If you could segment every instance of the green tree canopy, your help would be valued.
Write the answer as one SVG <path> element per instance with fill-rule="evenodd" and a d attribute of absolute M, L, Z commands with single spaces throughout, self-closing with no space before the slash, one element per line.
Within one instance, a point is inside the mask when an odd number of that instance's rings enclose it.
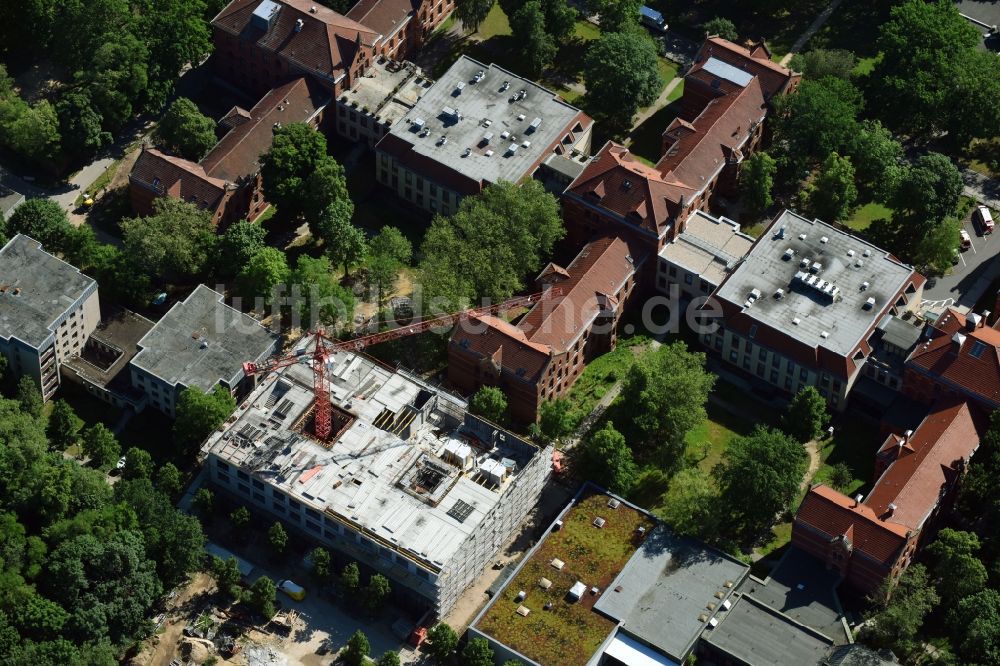
<path fill-rule="evenodd" d="M 288 535 L 280 521 L 275 521 L 268 530 L 268 540 L 270 545 L 277 555 L 284 552 L 288 542 Z"/>
<path fill-rule="evenodd" d="M 49 419 L 46 433 L 50 443 L 60 449 L 65 449 L 77 442 L 84 424 L 70 405 L 64 400 L 55 400 Z"/>
<path fill-rule="evenodd" d="M 24 234 L 41 243 L 46 250 L 56 253 L 66 251 L 73 228 L 65 212 L 57 202 L 47 198 L 34 198 L 26 201 L 17 207 L 6 223 L 8 235 Z"/>
<path fill-rule="evenodd" d="M 958 601 L 979 591 L 987 584 L 987 573 L 985 565 L 976 557 L 981 545 L 975 533 L 943 528 L 924 551 L 929 563 L 929 571 L 945 606 L 953 609 Z"/>
<path fill-rule="evenodd" d="M 134 447 L 130 447 L 125 453 L 126 462 L 122 472 L 123 479 L 150 479 L 154 470 L 154 466 L 152 457 L 147 451 Z"/>
<path fill-rule="evenodd" d="M 774 185 L 774 177 L 777 171 L 776 161 L 764 151 L 757 151 L 743 162 L 740 171 L 740 190 L 744 207 L 747 213 L 753 218 L 758 218 L 773 202 L 772 192 Z"/>
<path fill-rule="evenodd" d="M 85 455 L 89 456 L 99 468 L 111 465 L 117 461 L 121 454 L 121 447 L 113 432 L 102 423 L 95 423 L 82 431 L 82 449 Z"/>
<path fill-rule="evenodd" d="M 368 657 L 371 649 L 369 641 L 364 633 L 358 628 L 350 638 L 343 653 L 344 660 L 351 666 L 361 666 L 366 663 Z"/>
<path fill-rule="evenodd" d="M 167 462 L 161 466 L 157 473 L 156 482 L 156 488 L 168 496 L 173 496 L 180 492 L 183 486 L 183 479 L 180 471 L 173 463 Z"/>
<path fill-rule="evenodd" d="M 804 192 L 807 208 L 816 217 L 831 222 L 841 221 L 849 216 L 856 204 L 858 193 L 855 183 L 855 171 L 849 158 L 833 152 L 828 155 L 816 176 Z"/>
<path fill-rule="evenodd" d="M 124 249 L 132 264 L 150 276 L 165 279 L 191 280 L 206 273 L 210 261 L 216 256 L 215 250 L 217 238 L 210 214 L 191 203 L 170 197 L 158 197 L 154 203 L 154 214 L 148 217 L 125 219 L 121 221 Z"/>
<path fill-rule="evenodd" d="M 447 664 L 457 649 L 459 638 L 455 631 L 448 625 L 441 621 L 429 630 L 427 635 L 428 651 L 433 657 L 438 664 Z"/>
<path fill-rule="evenodd" d="M 951 628 L 951 635 L 956 637 L 956 649 L 965 664 L 993 664 L 1000 663 L 1000 593 L 996 589 L 986 588 L 961 599 L 950 613 L 948 623 Z"/>
<path fill-rule="evenodd" d="M 387 578 L 381 574 L 376 573 L 371 576 L 363 594 L 364 603 L 370 612 L 374 612 L 380 608 L 388 598 L 391 592 L 391 587 Z"/>
<path fill-rule="evenodd" d="M 963 183 L 960 172 L 947 156 L 931 152 L 918 157 L 913 164 L 902 172 L 899 184 L 889 202 L 889 206 L 898 213 L 901 220 L 929 226 L 954 214 L 963 190 Z"/>
<path fill-rule="evenodd" d="M 218 272 L 225 276 L 233 276 L 238 274 L 254 256 L 266 247 L 265 241 L 266 233 L 263 227 L 259 224 L 242 220 L 228 226 L 219 243 L 218 250 L 219 259 Z"/>
<path fill-rule="evenodd" d="M 690 352 L 683 342 L 673 342 L 646 353 L 639 362 L 632 365 L 624 381 L 621 395 L 624 417 L 628 419 L 628 424 L 621 424 L 634 449 L 656 454 L 658 466 L 669 471 L 677 471 L 684 463 L 685 435 L 706 419 L 705 405 L 715 377 L 705 370 L 705 355 L 700 352 Z"/>
<path fill-rule="evenodd" d="M 352 561 L 345 565 L 342 570 L 339 577 L 339 582 L 342 590 L 348 593 L 356 591 L 360 585 L 360 572 L 357 563 Z"/>
<path fill-rule="evenodd" d="M 181 392 L 177 400 L 174 427 L 174 437 L 181 446 L 190 447 L 198 445 L 214 430 L 222 424 L 236 409 L 236 401 L 227 389 L 218 384 L 209 394 L 197 387 L 188 387 Z"/>
<path fill-rule="evenodd" d="M 329 580 L 332 575 L 332 560 L 330 552 L 322 547 L 316 547 L 311 551 L 312 571 L 313 575 L 323 581 Z"/>
<path fill-rule="evenodd" d="M 28 375 L 23 375 L 18 381 L 15 396 L 20 406 L 21 410 L 35 419 L 39 419 L 42 417 L 44 406 L 43 398 L 34 378 Z"/>
<path fill-rule="evenodd" d="M 635 30 L 639 25 L 641 0 L 587 0 L 588 9 L 593 13 L 599 14 L 602 33 L 615 33 Z"/>
<path fill-rule="evenodd" d="M 801 72 L 806 79 L 821 79 L 828 76 L 850 81 L 856 65 L 856 57 L 851 51 L 840 49 L 814 49 L 802 54 L 796 54 L 792 59 L 790 65 L 793 70 Z"/>
<path fill-rule="evenodd" d="M 679 534 L 688 535 L 711 541 L 717 536 L 719 528 L 719 516 L 721 509 L 719 502 L 719 494 L 710 475 L 699 467 L 690 467 L 680 471 L 672 478 L 667 492 L 664 498 L 661 516 Z"/>
<path fill-rule="evenodd" d="M 590 479 L 618 494 L 627 494 L 635 483 L 639 471 L 633 460 L 632 452 L 626 443 L 625 437 L 615 429 L 614 425 L 609 422 L 600 430 L 593 433 L 584 441 L 580 455 L 580 471 Z"/>
<path fill-rule="evenodd" d="M 958 148 L 964 147 L 972 140 L 978 138 L 990 138 L 1000 135 L 1000 63 L 994 53 L 975 49 L 967 52 L 963 58 L 948 98 L 949 106 L 948 112 L 949 121 L 947 126 L 952 145 Z"/>
<path fill-rule="evenodd" d="M 729 515 L 725 517 L 734 533 L 745 539 L 755 538 L 771 525 L 779 513 L 785 511 L 797 493 L 807 467 L 807 455 L 801 444 L 779 431 L 758 427 L 750 436 L 736 438 L 731 441 L 722 461 L 713 471 L 721 489 L 722 506 L 726 507 Z"/>
<path fill-rule="evenodd" d="M 457 212 L 449 217 L 439 215 L 434 218 L 421 247 L 422 258 L 420 269 L 425 297 L 441 301 L 438 305 L 452 311 L 471 301 L 488 298 L 495 302 L 503 301 L 524 288 L 525 276 L 540 270 L 543 258 L 547 258 L 555 245 L 565 234 L 557 201 L 538 181 L 530 180 L 520 186 L 502 181 L 486 188 L 480 196 L 464 197 Z"/>
<path fill-rule="evenodd" d="M 323 242 L 325 254 L 334 264 L 343 266 L 344 273 L 348 274 L 351 267 L 362 262 L 368 250 L 368 246 L 364 232 L 351 223 L 354 212 L 353 203 L 348 199 L 338 199 L 325 208 L 315 224 L 310 225 L 315 238 Z"/>
<path fill-rule="evenodd" d="M 622 32 L 603 32 L 599 39 L 591 43 L 584 58 L 583 73 L 586 85 L 588 105 L 597 118 L 608 125 L 613 133 L 623 133 L 631 127 L 633 117 L 641 107 L 651 104 L 655 101 L 663 85 L 658 68 L 658 55 L 656 46 L 648 35 L 637 31 Z"/>
<path fill-rule="evenodd" d="M 275 288 L 279 285 L 287 284 L 290 280 L 291 270 L 288 265 L 285 253 L 273 247 L 264 247 L 250 258 L 237 275 L 236 282 L 239 292 L 244 298 L 251 299 L 261 298 L 270 303 L 275 295 Z"/>
<path fill-rule="evenodd" d="M 301 326 L 311 330 L 319 325 L 332 326 L 342 326 L 352 320 L 355 303 L 352 292 L 341 286 L 333 274 L 333 267 L 326 257 L 315 259 L 305 255 L 301 255 L 290 278 L 293 288 L 298 287 L 300 296 L 296 313 L 300 318 Z"/>
<path fill-rule="evenodd" d="M 306 123 L 289 123 L 274 130 L 271 148 L 260 158 L 265 197 L 284 215 L 294 219 L 305 212 L 307 202 L 311 201 L 306 186 L 311 175 L 326 158 L 326 138 Z"/>
<path fill-rule="evenodd" d="M 261 616 L 268 619 L 275 615 L 276 588 L 275 584 L 268 576 L 260 576 L 246 592 L 243 600 Z"/>
<path fill-rule="evenodd" d="M 380 657 L 376 663 L 376 666 L 400 666 L 401 662 L 397 652 L 389 650 Z"/>
<path fill-rule="evenodd" d="M 572 433 L 575 426 L 575 421 L 569 401 L 564 399 L 554 399 L 545 402 L 540 406 L 539 414 L 538 431 L 544 441 L 549 442 L 559 440 L 566 437 Z"/>
<path fill-rule="evenodd" d="M 477 390 L 471 399 L 469 405 L 471 411 L 495 423 L 502 423 L 506 421 L 508 404 L 506 395 L 500 388 L 489 386 L 483 386 Z"/>
<path fill-rule="evenodd" d="M 901 160 L 903 152 L 901 144 L 894 138 L 890 131 L 878 121 L 864 120 L 857 128 L 852 140 L 846 150 L 855 169 L 855 174 L 859 192 L 865 197 L 878 201 L 887 201 L 898 185 L 902 172 Z"/>
<path fill-rule="evenodd" d="M 737 42 L 739 39 L 739 34 L 735 25 L 731 20 L 723 17 L 715 17 L 705 22 L 702 26 L 703 31 L 706 36 L 715 35 L 732 42 Z"/>
<path fill-rule="evenodd" d="M 386 226 L 369 242 L 369 253 L 367 265 L 367 277 L 369 285 L 376 291 L 378 304 L 383 304 L 385 293 L 393 288 L 401 268 L 410 262 L 412 255 L 412 246 L 410 242 L 397 227 Z"/>
<path fill-rule="evenodd" d="M 240 590 L 239 585 L 242 579 L 242 575 L 239 570 L 238 562 L 235 556 L 230 557 L 225 560 L 217 556 L 212 555 L 211 575 L 215 579 L 217 587 L 222 594 L 229 598 L 234 598 L 238 596 Z"/>
<path fill-rule="evenodd" d="M 472 638 L 466 644 L 461 653 L 461 661 L 464 666 L 494 666 L 494 653 L 490 646 L 488 641 L 484 638 Z"/>
<path fill-rule="evenodd" d="M 168 108 L 157 127 L 156 133 L 158 139 L 165 147 L 176 152 L 183 158 L 196 162 L 200 161 L 216 143 L 215 122 L 200 112 L 197 106 L 188 98 L 178 97 Z"/>
<path fill-rule="evenodd" d="M 251 519 L 250 513 L 246 506 L 240 506 L 230 513 L 230 518 L 234 527 L 241 529 L 247 526 Z"/>
<path fill-rule="evenodd" d="M 61 96 L 55 107 L 56 114 L 59 119 L 59 129 L 62 149 L 73 155 L 78 154 L 91 153 L 113 142 L 113 134 L 103 129 L 103 117 L 94 105 L 90 94 L 85 87 L 68 91 Z"/>
<path fill-rule="evenodd" d="M 544 69 L 552 63 L 558 50 L 555 40 L 545 31 L 545 17 L 540 0 L 531 0 L 522 5 L 510 18 L 510 22 L 514 38 L 519 47 L 519 54 L 522 62 L 527 72 L 536 76 Z"/>
<path fill-rule="evenodd" d="M 783 428 L 787 433 L 802 443 L 823 437 L 830 418 L 827 408 L 826 400 L 822 397 L 815 387 L 807 386 L 799 391 L 792 399 L 789 404 L 784 419 Z"/>
<path fill-rule="evenodd" d="M 891 588 L 891 579 L 887 578 L 872 596 L 875 605 L 866 617 L 867 623 L 862 633 L 862 640 L 873 647 L 892 649 L 896 655 L 903 657 L 911 654 L 921 646 L 917 636 L 925 617 L 940 601 L 930 582 L 926 568 L 921 564 L 912 564 L 901 575 L 895 588 Z M 888 596 L 892 589 L 892 597 Z"/>
<path fill-rule="evenodd" d="M 850 144 L 857 127 L 857 115 L 863 107 L 863 99 L 860 91 L 848 81 L 831 77 L 815 80 L 803 80 L 795 93 L 774 99 L 776 110 L 771 120 L 778 144 L 783 153 L 793 160 L 805 163 L 822 162 L 833 152 L 840 151 Z"/>
<path fill-rule="evenodd" d="M 476 32 L 488 16 L 495 3 L 495 0 L 457 0 L 455 8 L 455 16 L 461 23 L 466 32 Z"/>
<path fill-rule="evenodd" d="M 330 205 L 336 204 L 347 205 L 353 215 L 353 204 L 348 193 L 345 170 L 335 159 L 329 156 L 324 156 L 316 162 L 313 170 L 305 180 L 305 188 L 301 195 L 304 197 L 303 210 L 312 228 L 313 222 L 321 217 Z M 316 231 L 312 233 L 317 236 Z"/>

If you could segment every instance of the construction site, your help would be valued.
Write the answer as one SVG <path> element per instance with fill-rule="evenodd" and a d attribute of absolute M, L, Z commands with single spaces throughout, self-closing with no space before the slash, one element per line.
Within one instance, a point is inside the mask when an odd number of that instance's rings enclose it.
<path fill-rule="evenodd" d="M 253 509 L 269 513 L 301 535 L 326 546 L 345 559 L 361 561 L 390 579 L 399 604 L 444 615 L 492 562 L 534 506 L 551 470 L 551 448 L 542 449 L 495 425 L 467 412 L 467 402 L 405 370 L 389 368 L 368 357 L 310 335 L 299 342 L 289 356 L 246 370 L 259 378 L 257 387 L 203 447 L 211 483 Z"/>

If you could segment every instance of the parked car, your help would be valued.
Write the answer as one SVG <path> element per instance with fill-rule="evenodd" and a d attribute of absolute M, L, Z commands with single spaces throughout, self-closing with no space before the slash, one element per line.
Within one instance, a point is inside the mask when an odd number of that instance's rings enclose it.
<path fill-rule="evenodd" d="M 661 13 L 644 5 L 640 9 L 640 17 L 643 24 L 655 32 L 661 33 L 665 33 L 668 28 L 667 22 Z"/>
<path fill-rule="evenodd" d="M 121 470 L 126 466 L 126 462 L 127 460 L 125 456 L 122 456 L 118 461 L 116 465 L 116 469 Z"/>
<path fill-rule="evenodd" d="M 973 218 L 977 224 L 981 235 L 985 236 L 993 233 L 995 225 L 989 208 L 983 205 L 979 205 L 974 213 Z"/>
<path fill-rule="evenodd" d="M 960 250 L 964 252 L 965 251 L 972 247 L 971 237 L 968 232 L 963 228 L 960 232 Z"/>
<path fill-rule="evenodd" d="M 277 588 L 291 598 L 297 601 L 302 601 L 305 596 L 305 590 L 303 587 L 288 579 L 286 579 L 279 582 Z"/>

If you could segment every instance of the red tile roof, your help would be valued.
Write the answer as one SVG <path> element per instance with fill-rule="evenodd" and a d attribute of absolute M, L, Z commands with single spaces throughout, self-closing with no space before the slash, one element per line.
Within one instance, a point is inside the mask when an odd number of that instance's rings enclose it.
<path fill-rule="evenodd" d="M 707 182 L 744 143 L 757 125 L 763 121 L 766 114 L 764 99 L 758 78 L 753 78 L 748 85 L 735 92 L 712 100 L 690 125 L 691 129 L 684 127 L 670 127 L 664 135 L 675 140 L 656 166 L 666 180 L 678 180 L 697 190 L 704 186 Z"/>
<path fill-rule="evenodd" d="M 560 289 L 559 295 L 554 297 L 544 297 L 518 322 L 518 328 L 526 333 L 529 340 L 549 346 L 557 353 L 565 352 L 575 341 L 578 336 L 605 307 L 615 308 L 617 304 L 609 301 L 607 297 L 613 297 L 633 274 L 639 259 L 633 255 L 628 243 L 620 238 L 605 237 L 591 242 L 583 248 L 566 270 L 570 277 L 554 284 L 554 289 Z"/>
<path fill-rule="evenodd" d="M 259 170 L 259 157 L 271 147 L 275 123 L 306 122 L 329 102 L 329 95 L 318 86 L 305 78 L 301 77 L 268 92 L 249 112 L 249 119 L 233 128 L 200 162 L 210 176 L 232 181 L 254 174 Z"/>
<path fill-rule="evenodd" d="M 371 47 L 379 37 L 377 32 L 326 7 L 311 0 L 274 0 L 281 7 L 271 29 L 264 34 L 251 26 L 251 15 L 263 0 L 233 0 L 212 21 L 213 27 L 229 33 L 251 39 L 260 47 L 273 52 L 285 60 L 304 70 L 338 78 L 354 60 L 360 45 Z M 294 30 L 299 19 L 304 23 L 299 31 Z"/>
<path fill-rule="evenodd" d="M 527 380 L 534 380 L 543 372 L 552 355 L 552 350 L 546 345 L 530 341 L 522 330 L 499 318 L 488 316 L 470 317 L 470 325 L 458 325 L 453 333 L 451 344 L 479 355 L 493 359 L 498 366 L 506 368 Z"/>
<path fill-rule="evenodd" d="M 361 0 L 346 13 L 347 17 L 376 31 L 384 37 L 388 37 L 392 35 L 403 26 L 419 7 L 421 0 Z"/>
<path fill-rule="evenodd" d="M 969 330 L 966 316 L 950 308 L 934 323 L 931 331 L 932 337 L 919 343 L 907 359 L 907 367 L 941 381 L 964 392 L 988 406 L 993 407 L 1000 405 L 1000 331 L 985 325 Z M 965 337 L 960 349 L 953 338 L 958 332 Z"/>
<path fill-rule="evenodd" d="M 221 202 L 227 185 L 225 180 L 209 176 L 202 166 L 190 161 L 167 155 L 154 148 L 145 148 L 137 159 L 130 174 L 130 179 L 154 190 L 160 194 L 164 194 L 195 203 L 214 211 Z"/>
<path fill-rule="evenodd" d="M 844 535 L 850 539 L 854 549 L 887 566 L 891 566 L 907 541 L 909 530 L 904 526 L 880 520 L 873 510 L 864 504 L 859 503 L 826 485 L 818 484 L 809 490 L 798 509 L 795 520 L 811 527 L 833 539 Z"/>
<path fill-rule="evenodd" d="M 713 57 L 749 73 L 759 78 L 765 99 L 769 99 L 777 93 L 781 92 L 792 78 L 796 75 L 789 69 L 771 60 L 765 49 L 755 48 L 753 52 L 746 48 L 717 36 L 710 36 L 702 45 L 696 55 L 690 72 L 698 72 L 709 58 Z"/>
<path fill-rule="evenodd" d="M 926 519 L 936 506 L 943 491 L 948 489 L 959 473 L 958 468 L 968 460 L 978 447 L 980 429 L 985 426 L 979 413 L 974 415 L 964 400 L 952 399 L 933 408 L 901 448 L 897 445 L 893 461 L 878 480 L 864 503 L 887 522 L 901 525 L 913 530 L 921 529 Z M 888 504 L 894 504 L 896 509 L 888 516 Z"/>

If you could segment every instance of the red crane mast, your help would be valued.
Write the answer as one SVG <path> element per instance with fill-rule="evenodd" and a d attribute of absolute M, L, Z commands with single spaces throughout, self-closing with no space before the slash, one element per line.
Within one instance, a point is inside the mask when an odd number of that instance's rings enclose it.
<path fill-rule="evenodd" d="M 369 346 L 421 333 L 436 328 L 450 326 L 473 317 L 496 314 L 503 311 L 535 304 L 544 296 L 555 297 L 561 294 L 560 288 L 552 288 L 546 291 L 514 298 L 498 304 L 443 315 L 415 322 L 404 326 L 343 341 L 327 338 L 323 329 L 316 330 L 313 350 L 301 349 L 292 354 L 272 358 L 259 364 L 250 362 L 243 364 L 244 373 L 248 376 L 265 374 L 298 363 L 307 358 L 311 358 L 313 367 L 315 404 L 314 421 L 314 434 L 324 442 L 329 438 L 332 428 L 332 404 L 326 393 L 325 367 L 330 354 L 340 351 L 361 352 Z"/>

